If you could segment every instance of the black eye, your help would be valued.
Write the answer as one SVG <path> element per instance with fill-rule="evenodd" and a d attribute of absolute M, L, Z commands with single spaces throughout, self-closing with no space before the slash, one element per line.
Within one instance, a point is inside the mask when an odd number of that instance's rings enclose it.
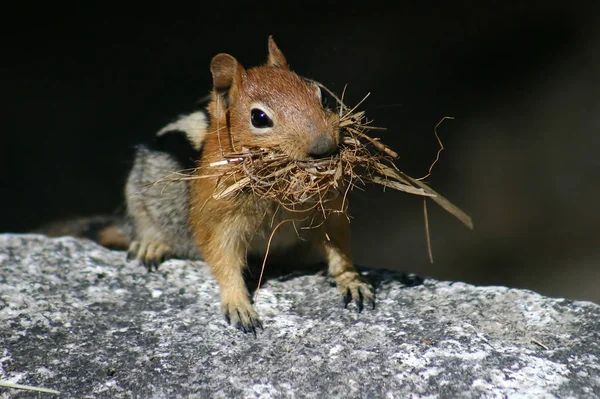
<path fill-rule="evenodd" d="M 273 122 L 268 116 L 265 112 L 257 108 L 253 108 L 251 111 L 251 117 L 252 125 L 257 128 L 268 128 L 273 126 Z"/>

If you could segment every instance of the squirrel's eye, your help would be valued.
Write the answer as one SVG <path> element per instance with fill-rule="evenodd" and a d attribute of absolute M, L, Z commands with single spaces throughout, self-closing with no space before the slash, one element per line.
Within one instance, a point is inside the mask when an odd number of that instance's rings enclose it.
<path fill-rule="evenodd" d="M 268 128 L 273 126 L 273 122 L 265 112 L 257 108 L 253 108 L 251 111 L 251 117 L 252 125 L 257 128 Z"/>

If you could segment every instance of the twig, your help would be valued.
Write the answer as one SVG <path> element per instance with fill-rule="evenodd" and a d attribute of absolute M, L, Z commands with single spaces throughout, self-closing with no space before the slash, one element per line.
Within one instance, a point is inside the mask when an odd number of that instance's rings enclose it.
<path fill-rule="evenodd" d="M 288 222 L 292 222 L 295 220 L 290 219 L 286 219 L 277 224 L 271 233 L 268 241 L 267 246 L 263 260 L 262 266 L 261 267 L 261 271 L 259 276 L 259 280 L 257 286 L 254 297 L 254 301 L 256 301 L 256 297 L 260 288 L 265 268 L 267 259 L 270 249 L 271 243 L 275 233 L 278 229 L 279 227 Z"/>
<path fill-rule="evenodd" d="M 373 138 L 372 138 L 361 132 L 357 131 L 356 134 L 366 139 L 379 150 L 389 155 L 393 158 L 396 159 L 398 158 L 398 154 L 394 151 L 380 142 Z"/>
<path fill-rule="evenodd" d="M 431 264 L 433 264 L 434 263 L 433 258 L 431 242 L 430 235 L 428 218 L 427 203 L 427 199 L 423 197 L 423 206 L 424 218 L 426 237 L 427 246 L 429 259 Z"/>
<path fill-rule="evenodd" d="M 439 148 L 437 152 L 436 157 L 432 164 L 430 166 L 426 175 L 420 178 L 416 179 L 417 180 L 423 180 L 430 176 L 432 172 L 432 170 L 434 166 L 439 160 L 441 152 L 445 149 L 442 142 L 439 137 L 438 133 L 437 132 L 437 128 L 447 119 L 454 119 L 454 117 L 445 116 L 435 125 L 434 130 L 434 134 L 436 138 L 439 145 Z"/>
<path fill-rule="evenodd" d="M 24 390 L 38 392 L 54 394 L 55 394 L 57 395 L 61 393 L 59 391 L 47 388 L 37 387 L 25 385 L 17 384 L 5 381 L 0 381 L 0 386 L 8 388 Z"/>
<path fill-rule="evenodd" d="M 546 350 L 550 350 L 548 346 L 547 346 L 541 342 L 534 338 L 532 338 L 531 341 L 532 343 L 536 344 Z"/>

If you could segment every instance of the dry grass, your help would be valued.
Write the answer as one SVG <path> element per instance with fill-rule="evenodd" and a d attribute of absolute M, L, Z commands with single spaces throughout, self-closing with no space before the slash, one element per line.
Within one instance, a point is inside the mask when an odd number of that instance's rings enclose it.
<path fill-rule="evenodd" d="M 360 104 L 351 109 L 324 86 L 315 82 L 337 100 L 342 140 L 339 152 L 328 158 L 300 161 L 291 159 L 276 148 L 242 148 L 240 152 L 226 154 L 223 160 L 210 164 L 211 171 L 198 175 L 180 172 L 160 180 L 187 180 L 208 177 L 219 177 L 220 182 L 212 197 L 218 199 L 244 192 L 251 192 L 258 197 L 278 202 L 284 208 L 294 210 L 300 203 L 304 209 L 307 205 L 313 206 L 326 214 L 331 211 L 345 212 L 346 207 L 342 206 L 342 210 L 328 208 L 328 202 L 337 195 L 344 195 L 343 204 L 347 204 L 346 198 L 349 191 L 357 187 L 373 184 L 431 199 L 471 229 L 473 225 L 470 217 L 457 207 L 419 179 L 412 178 L 397 168 L 394 161 L 398 156 L 395 152 L 367 133 L 381 128 L 373 127 L 367 119 L 364 112 L 355 110 Z M 443 147 L 440 141 L 440 152 L 431 166 L 435 164 Z M 431 173 L 431 167 L 426 177 Z"/>

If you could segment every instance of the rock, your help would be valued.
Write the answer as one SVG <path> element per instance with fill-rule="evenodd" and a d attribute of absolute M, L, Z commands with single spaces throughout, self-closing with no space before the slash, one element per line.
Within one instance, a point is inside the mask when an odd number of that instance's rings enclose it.
<path fill-rule="evenodd" d="M 216 282 L 203 263 L 170 259 L 154 274 L 135 262 L 125 263 L 125 253 L 108 250 L 89 241 L 66 237 L 51 239 L 38 235 L 20 235 L 0 234 L 0 380 L 61 391 L 61 398 L 129 398 L 242 397 L 246 398 L 313 397 L 410 397 L 600 397 L 600 305 L 544 297 L 530 291 L 500 287 L 483 287 L 425 279 L 423 284 L 411 287 L 404 274 L 378 270 L 364 271 L 377 287 L 377 308 L 359 313 L 351 306 L 345 310 L 335 288 L 323 274 L 303 274 L 283 276 L 266 281 L 258 292 L 256 305 L 266 329 L 255 338 L 227 326 L 221 315 Z M 16 398 L 55 397 L 51 394 L 0 388 L 0 392 Z"/>

